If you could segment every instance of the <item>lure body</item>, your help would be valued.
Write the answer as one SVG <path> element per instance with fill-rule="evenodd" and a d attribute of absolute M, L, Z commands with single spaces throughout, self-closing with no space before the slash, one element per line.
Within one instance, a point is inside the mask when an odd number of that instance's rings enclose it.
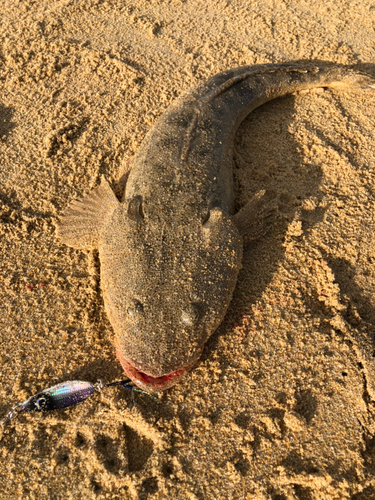
<path fill-rule="evenodd" d="M 39 393 L 31 397 L 19 406 L 19 412 L 47 412 L 53 410 L 57 410 L 69 407 L 85 400 L 95 392 L 98 391 L 97 385 L 89 382 L 73 380 L 58 384 Z"/>
<path fill-rule="evenodd" d="M 90 382 L 77 380 L 64 382 L 44 390 L 32 396 L 22 403 L 15 406 L 0 423 L 3 424 L 15 416 L 20 413 L 24 413 L 47 412 L 70 407 L 84 401 L 95 392 L 100 392 L 108 387 L 121 385 L 124 388 L 134 390 L 133 386 L 129 385 L 130 379 L 105 384 L 101 380 L 94 384 Z"/>

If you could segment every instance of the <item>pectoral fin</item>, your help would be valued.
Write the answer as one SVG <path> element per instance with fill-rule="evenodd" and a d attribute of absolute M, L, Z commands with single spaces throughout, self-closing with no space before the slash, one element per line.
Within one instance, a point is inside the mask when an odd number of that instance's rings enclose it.
<path fill-rule="evenodd" d="M 57 235 L 65 245 L 78 249 L 90 249 L 97 248 L 100 232 L 113 212 L 120 204 L 108 183 L 102 175 L 100 186 L 92 191 L 82 199 L 73 201 L 65 211 L 57 225 Z"/>
<path fill-rule="evenodd" d="M 273 222 L 278 210 L 278 205 L 275 194 L 272 192 L 265 192 L 264 190 L 259 192 L 241 209 L 233 216 L 233 221 L 241 235 L 248 241 L 256 239 L 265 234 Z"/>

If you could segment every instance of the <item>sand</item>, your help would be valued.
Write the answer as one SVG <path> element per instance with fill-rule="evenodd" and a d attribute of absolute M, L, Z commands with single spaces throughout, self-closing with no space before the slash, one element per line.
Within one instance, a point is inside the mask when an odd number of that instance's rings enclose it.
<path fill-rule="evenodd" d="M 201 359 L 185 380 L 153 400 L 116 387 L 105 391 L 66 411 L 22 416 L 0 430 L 0 499 L 255 499 L 260 500 L 375 499 L 375 371 L 374 367 L 375 301 L 374 237 L 375 177 L 374 94 L 319 91 L 285 97 L 257 109 L 238 129 L 235 152 L 236 203 L 239 208 L 260 189 L 275 189 L 283 200 L 281 217 L 267 236 L 247 246 L 236 293 L 223 324 L 208 342 Z M 124 376 L 115 355 L 112 330 L 102 305 L 97 254 L 74 251 L 55 240 L 55 224 L 65 205 L 97 185 L 102 173 L 121 194 L 121 180 L 148 129 L 175 98 L 217 72 L 240 65 L 297 60 L 322 60 L 361 66 L 373 73 L 375 5 L 371 0 L 339 1 L 141 0 L 2 0 L 0 6 L 0 295 L 2 310 L 0 318 L 0 415 L 37 392 L 67 379 L 119 381 Z"/>

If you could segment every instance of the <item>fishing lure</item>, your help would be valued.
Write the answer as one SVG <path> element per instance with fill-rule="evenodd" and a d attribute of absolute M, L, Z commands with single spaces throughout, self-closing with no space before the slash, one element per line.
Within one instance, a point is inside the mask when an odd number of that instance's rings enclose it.
<path fill-rule="evenodd" d="M 105 384 L 101 379 L 94 384 L 90 382 L 77 380 L 64 382 L 44 390 L 32 396 L 24 402 L 14 406 L 0 423 L 2 425 L 16 416 L 20 413 L 47 412 L 61 409 L 73 406 L 85 400 L 96 392 L 100 392 L 109 387 L 117 386 L 150 395 L 146 392 L 138 389 L 129 384 L 131 382 L 130 378 L 125 380 Z"/>

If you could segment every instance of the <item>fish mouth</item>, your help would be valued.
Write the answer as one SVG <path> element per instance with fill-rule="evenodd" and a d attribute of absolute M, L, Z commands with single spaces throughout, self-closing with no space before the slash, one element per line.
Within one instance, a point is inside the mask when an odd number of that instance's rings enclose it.
<path fill-rule="evenodd" d="M 174 385 L 176 383 L 189 371 L 191 367 L 195 364 L 196 360 L 185 367 L 179 369 L 162 376 L 156 377 L 149 375 L 135 367 L 131 362 L 124 357 L 121 351 L 117 347 L 116 354 L 118 359 L 124 371 L 131 380 L 140 388 L 148 392 L 158 392 L 163 391 Z"/>

